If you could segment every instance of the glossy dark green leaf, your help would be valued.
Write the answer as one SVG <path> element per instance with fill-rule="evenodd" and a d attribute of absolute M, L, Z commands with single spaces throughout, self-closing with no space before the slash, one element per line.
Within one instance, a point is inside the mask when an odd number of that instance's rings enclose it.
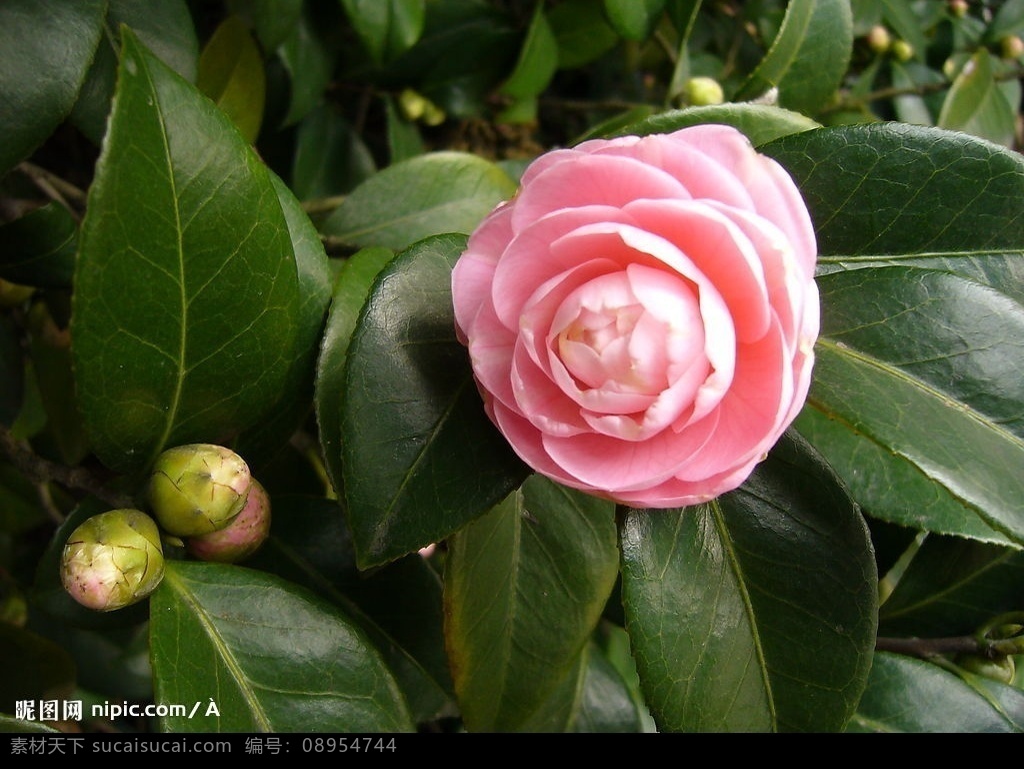
<path fill-rule="evenodd" d="M 417 44 L 387 65 L 386 77 L 396 82 L 409 83 L 449 115 L 458 118 L 480 117 L 488 111 L 490 98 L 515 65 L 521 42 L 521 31 L 510 14 L 497 4 L 470 0 L 447 0 L 441 3 L 428 3 L 423 32 Z"/>
<path fill-rule="evenodd" d="M 416 720 L 431 720 L 450 701 L 452 688 L 443 643 L 441 582 L 436 570 L 416 553 L 367 574 L 356 568 L 354 549 L 338 502 L 312 496 L 280 495 L 274 497 L 274 521 L 269 539 L 255 556 L 244 565 L 265 570 L 314 591 L 341 608 L 362 629 L 387 662 Z"/>
<path fill-rule="evenodd" d="M 938 116 L 937 125 L 943 128 L 965 132 L 1010 148 L 1015 145 L 1017 103 L 1011 104 L 1000 89 L 996 77 L 991 54 L 984 48 L 980 48 L 963 67 L 950 88 Z"/>
<path fill-rule="evenodd" d="M 19 284 L 50 288 L 70 288 L 77 248 L 78 230 L 77 222 L 68 209 L 57 203 L 49 203 L 33 210 L 13 221 L 0 225 L 0 278 Z"/>
<path fill-rule="evenodd" d="M 722 123 L 733 126 L 744 133 L 756 147 L 784 136 L 821 127 L 817 122 L 797 112 L 767 105 L 745 103 L 702 106 L 659 113 L 615 131 L 613 135 L 668 133 L 690 126 L 711 123 Z"/>
<path fill-rule="evenodd" d="M 521 99 L 538 96 L 547 87 L 555 73 L 558 63 L 558 50 L 555 38 L 544 12 L 543 3 L 537 3 L 524 42 L 514 69 L 501 88 L 502 92 L 514 98 Z"/>
<path fill-rule="evenodd" d="M 324 233 L 356 246 L 383 246 L 398 251 L 425 237 L 446 233 L 470 233 L 496 204 L 511 197 L 516 191 L 516 184 L 494 163 L 468 153 L 445 151 L 418 156 L 380 171 L 354 190 L 339 208 L 334 211 L 321 228 Z"/>
<path fill-rule="evenodd" d="M 255 143 L 262 122 L 266 89 L 265 74 L 261 54 L 244 21 L 238 16 L 230 16 L 221 23 L 207 42 L 199 58 L 196 84 L 199 90 L 211 98 L 232 120 L 248 143 Z"/>
<path fill-rule="evenodd" d="M 69 113 L 75 101 L 100 38 L 107 0 L 87 0 L 71 3 L 60 0 L 6 0 L 0 7 L 0 49 L 4 52 L 0 60 L 0 124 L 4 137 L 0 145 L 0 176 L 31 154 Z"/>
<path fill-rule="evenodd" d="M 346 260 L 338 275 L 318 361 L 314 403 L 319 430 L 319 436 L 327 471 L 338 494 L 342 491 L 343 477 L 341 459 L 342 434 L 340 405 L 345 386 L 345 365 L 349 344 L 361 311 L 377 275 L 394 256 L 392 251 L 382 248 L 362 249 Z"/>
<path fill-rule="evenodd" d="M 793 0 L 787 4 L 783 24 L 765 57 L 736 94 L 736 100 L 744 100 L 760 96 L 772 87 L 778 88 L 778 101 L 781 106 L 811 115 L 824 105 L 840 84 L 849 64 L 853 39 L 852 17 L 849 3 L 845 0 Z"/>
<path fill-rule="evenodd" d="M 122 28 L 124 55 L 108 133 L 91 190 L 76 272 L 72 326 L 73 352 L 82 413 L 96 454 L 113 469 L 142 469 L 166 446 L 195 441 L 222 442 L 268 416 L 290 372 L 298 328 L 301 297 L 289 230 L 269 172 L 220 110 L 143 48 L 128 29 Z"/>
<path fill-rule="evenodd" d="M 1020 156 L 963 134 L 924 127 L 887 123 L 828 128 L 787 136 L 760 149 L 780 161 L 792 173 L 809 207 L 818 236 L 820 252 L 826 265 L 840 258 L 848 265 L 851 256 L 860 260 L 898 258 L 906 255 L 958 257 L 960 262 L 969 262 L 974 255 L 1024 248 L 1024 217 L 1020 217 L 1020 200 L 1024 192 L 1024 161 Z"/>
<path fill-rule="evenodd" d="M 236 566 L 172 561 L 151 600 L 150 629 L 156 700 L 163 703 L 198 703 L 194 714 L 161 717 L 163 731 L 246 732 L 393 732 L 413 730 L 408 711 L 390 671 L 359 629 L 336 608 L 300 588 L 268 574 Z M 211 700 L 217 705 L 218 716 L 208 711 Z"/>
<path fill-rule="evenodd" d="M 901 576 L 894 590 L 880 606 L 880 634 L 934 637 L 972 634 L 991 618 L 1024 606 L 1024 553 L 1018 550 L 964 539 L 929 534 Z"/>
<path fill-rule="evenodd" d="M 579 706 L 572 725 L 572 731 L 580 733 L 637 733 L 645 731 L 642 714 L 631 694 L 629 685 L 596 644 L 591 642 L 587 656 L 588 664 L 583 682 Z"/>
<path fill-rule="evenodd" d="M 199 55 L 199 45 L 193 20 L 185 0 L 162 0 L 158 4 L 147 0 L 108 0 L 108 8 L 104 27 L 105 31 L 71 115 L 72 122 L 95 143 L 99 145 L 106 129 L 106 123 L 115 87 L 120 46 L 119 28 L 122 23 L 131 28 L 138 38 L 154 55 L 189 82 L 195 82 Z"/>
<path fill-rule="evenodd" d="M 798 419 L 798 428 L 824 453 L 871 515 L 922 528 L 1005 543 L 1006 514 L 971 507 L 989 503 L 969 498 L 948 474 L 921 470 L 944 462 L 969 474 L 961 460 L 982 464 L 989 476 L 1004 467 L 993 493 L 1006 495 L 1021 473 L 1008 470 L 1020 445 L 1019 431 L 999 444 L 1008 450 L 957 447 L 956 442 L 992 428 L 993 420 L 974 422 L 968 415 L 997 403 L 1001 414 L 1012 412 L 1019 392 L 1019 345 L 1014 336 L 1024 298 L 1024 217 L 1020 217 L 1020 201 L 1024 195 L 1024 164 L 1018 155 L 960 133 L 896 124 L 821 129 L 789 136 L 761 148 L 789 168 L 807 201 L 819 238 L 824 337 L 810 403 Z M 913 445 L 912 455 L 925 458 L 912 461 L 878 431 L 867 433 L 857 427 L 896 416 L 906 428 L 899 445 Z M 854 393 L 858 381 L 867 386 L 853 395 L 859 404 L 840 418 L 832 406 L 816 407 L 818 393 Z M 972 423 L 965 436 L 943 433 L 936 424 L 912 423 L 935 414 L 944 423 L 966 419 Z M 994 369 L 978 368 L 999 357 L 986 352 L 993 331 L 1006 356 Z M 871 269 L 862 286 L 890 295 L 868 298 L 852 271 Z M 965 383 L 937 381 L 935 372 L 952 367 Z M 850 340 L 830 338 L 848 331 L 866 342 L 858 349 L 843 348 Z M 909 392 L 917 408 L 925 405 L 928 415 L 904 409 Z M 923 273 L 921 269 L 950 271 L 968 280 Z M 884 396 L 870 403 L 863 396 L 871 390 Z M 940 305 L 952 313 L 934 323 Z M 903 272 L 881 270 L 880 265 L 902 265 Z M 868 364 L 875 359 L 888 361 L 888 370 Z M 978 451 L 997 450 L 1001 456 L 977 456 Z M 920 302 L 931 286 L 941 293 Z M 974 315 L 958 304 L 963 300 L 971 303 Z M 990 438 L 1011 428 L 1000 424 Z M 931 380 L 914 373 L 931 370 Z M 897 338 L 897 327 L 912 337 Z M 882 317 L 893 319 L 872 328 Z M 894 316 L 910 310 L 906 320 Z"/>
<path fill-rule="evenodd" d="M 868 531 L 858 510 L 825 464 L 801 441 L 787 435 L 741 488 L 702 506 L 673 510 L 631 510 L 622 529 L 623 602 L 643 692 L 660 729 L 669 731 L 840 731 L 853 713 L 868 676 L 877 622 L 877 582 Z"/>
<path fill-rule="evenodd" d="M 1009 709 L 982 686 L 974 686 L 955 674 L 932 663 L 886 652 L 879 652 L 875 656 L 867 689 L 848 728 L 852 732 L 897 733 L 1000 733 L 1024 731 L 1023 713 L 1024 693 L 1005 685 L 992 687 L 999 689 L 999 694 L 1012 701 Z"/>
<path fill-rule="evenodd" d="M 595 627 L 616 579 L 618 562 L 613 504 L 560 486 L 536 474 L 488 514 L 457 532 L 450 540 L 445 575 L 446 637 L 460 709 L 469 731 L 508 731 L 522 728 L 569 673 Z"/>
<path fill-rule="evenodd" d="M 1024 395 L 1024 307 L 990 288 L 949 273 L 892 266 L 833 274 L 820 279 L 825 318 L 817 350 L 816 376 L 809 399 L 810 409 L 825 418 L 801 420 L 798 426 L 817 443 L 840 449 L 848 431 L 890 454 L 879 474 L 850 455 L 839 466 L 857 476 L 855 488 L 891 483 L 913 473 L 931 481 L 903 488 L 903 494 L 922 494 L 916 503 L 906 508 L 884 490 L 878 494 L 890 503 L 872 500 L 871 514 L 911 526 L 991 540 L 1024 542 L 1024 512 L 1019 503 L 1024 496 L 1024 419 L 1020 418 Z"/>
<path fill-rule="evenodd" d="M 426 0 L 341 0 L 349 19 L 361 41 L 373 61 L 379 64 L 392 59 L 411 47 L 418 39 L 423 30 L 426 12 Z"/>
<path fill-rule="evenodd" d="M 465 237 L 450 235 L 423 240 L 388 263 L 375 280 L 346 352 L 340 407 L 341 460 L 345 501 L 360 566 L 364 568 L 386 562 L 442 539 L 504 498 L 525 476 L 525 469 L 487 418 L 473 380 L 466 351 L 456 339 L 450 292 L 451 268 L 465 246 Z"/>
<path fill-rule="evenodd" d="M 19 733 L 60 735 L 64 734 L 60 730 L 41 722 L 18 719 L 11 716 L 0 714 L 0 733 L 10 733 L 14 734 Z"/>
<path fill-rule="evenodd" d="M 643 41 L 651 34 L 665 7 L 666 0 L 604 0 L 604 7 L 605 13 L 613 28 L 617 31 L 619 35 L 628 40 Z"/>
<path fill-rule="evenodd" d="M 309 200 L 347 193 L 375 172 L 376 168 L 372 154 L 363 140 L 344 117 L 331 105 L 321 105 L 308 114 L 299 124 L 292 170 L 292 190 L 300 200 Z"/>
<path fill-rule="evenodd" d="M 328 260 L 318 233 L 296 198 L 279 177 L 270 175 L 285 218 L 298 272 L 299 304 L 293 316 L 297 329 L 294 346 L 288 357 L 289 373 L 277 396 L 276 405 L 270 409 L 269 416 L 239 435 L 237 447 L 251 464 L 255 465 L 276 453 L 301 426 L 310 412 L 314 387 L 316 362 L 332 289 L 332 276 Z"/>
<path fill-rule="evenodd" d="M 548 14 L 548 20 L 555 35 L 559 51 L 559 68 L 564 69 L 571 69 L 583 66 L 595 60 L 613 48 L 619 42 L 619 37 L 607 20 L 602 4 L 588 0 L 566 0 L 551 8 Z"/>
<path fill-rule="evenodd" d="M 0 622 L 0 712 L 11 714 L 16 712 L 16 701 L 29 701 L 35 709 L 35 719 L 42 720 L 42 715 L 39 711 L 39 700 L 58 700 L 69 698 L 75 685 L 75 668 L 67 652 L 55 643 L 33 632 L 4 622 Z"/>
<path fill-rule="evenodd" d="M 265 51 L 273 51 L 287 38 L 297 24 L 302 12 L 303 0 L 227 0 L 227 6 L 232 12 L 241 16 L 252 26 Z"/>
<path fill-rule="evenodd" d="M 297 123 L 321 103 L 334 67 L 334 52 L 321 36 L 314 20 L 309 13 L 303 13 L 289 35 L 278 49 L 278 54 L 290 76 L 290 98 L 288 110 L 282 122 L 285 127 Z"/>

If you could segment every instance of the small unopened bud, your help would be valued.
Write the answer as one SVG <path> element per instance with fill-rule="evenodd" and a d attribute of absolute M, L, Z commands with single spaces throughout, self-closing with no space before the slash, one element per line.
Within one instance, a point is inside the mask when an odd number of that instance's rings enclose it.
<path fill-rule="evenodd" d="M 897 61 L 904 62 L 908 61 L 914 56 L 915 52 L 912 45 L 906 41 L 901 39 L 893 41 L 890 49 L 893 56 Z"/>
<path fill-rule="evenodd" d="M 271 519 L 271 508 L 269 496 L 259 481 L 253 480 L 245 504 L 240 512 L 222 529 L 206 534 L 190 537 L 187 541 L 187 550 L 201 560 L 225 563 L 234 563 L 242 560 L 253 554 L 263 543 L 269 534 Z"/>
<path fill-rule="evenodd" d="M 66 591 L 80 604 L 99 611 L 112 611 L 135 603 L 147 597 L 158 585 L 164 575 L 164 559 L 157 525 L 147 514 L 135 509 L 117 509 L 100 514 L 88 519 L 74 530 L 64 546 L 61 563 L 61 580 Z"/>
<path fill-rule="evenodd" d="M 1018 35 L 1007 35 L 1000 39 L 1000 53 L 1003 59 L 1012 60 L 1019 58 L 1024 52 L 1024 41 Z"/>
<path fill-rule="evenodd" d="M 867 42 L 870 49 L 877 54 L 881 54 L 888 51 L 892 43 L 891 35 L 886 27 L 880 24 L 875 24 L 869 31 L 867 35 Z"/>
<path fill-rule="evenodd" d="M 967 0 L 949 0 L 948 5 L 948 9 L 953 16 L 957 18 L 962 18 L 967 14 L 969 7 Z"/>
<path fill-rule="evenodd" d="M 35 291 L 34 287 L 13 283 L 0 278 L 0 307 L 15 307 L 20 305 L 30 298 Z"/>
<path fill-rule="evenodd" d="M 239 455 L 227 448 L 211 444 L 190 444 L 166 450 L 158 458 L 151 473 L 148 491 L 148 499 L 153 512 L 161 526 L 169 533 L 182 538 L 209 533 L 222 528 L 242 510 L 252 482 L 249 467 Z"/>
<path fill-rule="evenodd" d="M 724 94 L 721 85 L 711 77 L 700 76 L 691 78 L 686 82 L 686 97 L 688 104 L 696 106 L 703 106 L 719 104 L 724 101 Z"/>

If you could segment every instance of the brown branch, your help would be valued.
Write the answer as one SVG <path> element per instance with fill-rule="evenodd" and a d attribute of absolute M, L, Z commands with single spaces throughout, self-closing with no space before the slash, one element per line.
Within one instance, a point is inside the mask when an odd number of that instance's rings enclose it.
<path fill-rule="evenodd" d="M 18 170 L 24 174 L 48 197 L 64 206 L 78 222 L 81 218 L 79 212 L 85 209 L 87 197 L 85 192 L 54 174 L 29 162 L 25 161 L 18 165 Z"/>
<path fill-rule="evenodd" d="M 102 483 L 85 468 L 65 466 L 38 456 L 27 443 L 14 437 L 6 426 L 0 425 L 0 451 L 23 475 L 36 484 L 56 483 L 68 489 L 88 493 L 118 508 L 131 507 L 135 504 L 130 496 L 105 488 Z M 51 516 L 55 513 L 54 509 L 49 509 Z"/>
<path fill-rule="evenodd" d="M 996 639 L 981 639 L 971 636 L 957 636 L 953 637 L 925 638 L 910 638 L 880 637 L 876 639 L 875 647 L 876 651 L 888 651 L 925 659 L 946 655 L 953 655 L 961 653 L 976 654 L 993 659 L 1005 655 L 1021 653 L 1019 638 Z"/>

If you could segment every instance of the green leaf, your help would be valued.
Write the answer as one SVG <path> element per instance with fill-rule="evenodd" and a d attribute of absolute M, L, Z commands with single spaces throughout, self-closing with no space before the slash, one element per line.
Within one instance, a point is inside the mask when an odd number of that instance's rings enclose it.
<path fill-rule="evenodd" d="M 587 656 L 588 663 L 585 674 L 578 710 L 572 725 L 572 731 L 582 733 L 639 733 L 644 731 L 643 715 L 632 696 L 629 685 L 596 644 L 591 641 Z"/>
<path fill-rule="evenodd" d="M 384 96 L 387 124 L 387 141 L 390 163 L 394 164 L 422 154 L 426 151 L 423 140 L 415 123 L 404 118 L 393 97 Z"/>
<path fill-rule="evenodd" d="M 0 60 L 0 125 L 4 138 L 0 145 L 0 177 L 5 174 L 43 142 L 69 113 L 79 92 L 100 39 L 107 0 L 82 0 L 72 3 L 61 0 L 7 0 L 0 5 L 0 48 L 4 53 Z"/>
<path fill-rule="evenodd" d="M 16 701 L 30 701 L 36 709 L 35 719 L 43 720 L 38 710 L 40 700 L 50 700 L 67 698 L 71 695 L 75 682 L 75 669 L 72 661 L 64 649 L 41 635 L 5 622 L 0 622 L 0 697 L 0 712 L 14 714 Z"/>
<path fill-rule="evenodd" d="M 143 45 L 159 59 L 189 82 L 194 82 L 196 78 L 199 50 L 193 19 L 185 0 L 162 0 L 158 4 L 147 0 L 109 0 L 104 28 L 105 32 L 71 115 L 71 122 L 98 146 L 103 137 L 115 87 L 120 45 L 119 28 L 123 24 L 131 28 Z"/>
<path fill-rule="evenodd" d="M 798 112 L 812 114 L 823 106 L 839 86 L 849 64 L 853 40 L 852 16 L 849 3 L 844 0 L 792 0 L 787 6 L 783 24 L 764 59 L 737 92 L 735 99 L 742 100 L 758 97 L 772 87 L 778 88 L 780 105 Z"/>
<path fill-rule="evenodd" d="M 266 81 L 261 54 L 244 21 L 238 16 L 230 16 L 220 24 L 206 44 L 199 58 L 196 84 L 199 90 L 211 98 L 232 120 L 248 143 L 254 143 L 259 134 L 266 92 Z"/>
<path fill-rule="evenodd" d="M 37 208 L 14 220 L 0 226 L 0 277 L 13 283 L 49 288 L 70 288 L 74 267 L 78 237 L 78 225 L 69 210 L 60 204 L 53 202 Z"/>
<path fill-rule="evenodd" d="M 314 406 L 315 405 L 321 445 L 327 470 L 337 493 L 342 494 L 343 475 L 341 461 L 342 430 L 340 405 L 345 386 L 345 365 L 349 345 L 361 311 L 377 275 L 394 256 L 390 250 L 381 248 L 362 249 L 345 261 L 339 273 L 318 361 Z"/>
<path fill-rule="evenodd" d="M 855 488 L 892 482 L 884 470 L 903 464 L 903 475 L 915 472 L 931 481 L 927 489 L 916 485 L 904 492 L 923 491 L 923 496 L 903 508 L 897 498 L 870 508 L 872 514 L 898 523 L 941 532 L 1001 541 L 989 528 L 1017 542 L 1024 542 L 1024 512 L 1019 503 L 1024 496 L 1024 418 L 1020 417 L 1024 396 L 1024 307 L 993 290 L 950 273 L 901 267 L 890 267 L 831 274 L 820 279 L 823 307 L 827 308 L 817 349 L 816 376 L 807 404 L 829 420 L 798 421 L 798 427 L 824 444 L 828 432 L 841 431 L 833 446 L 839 447 L 847 430 L 876 445 L 890 455 L 878 476 L 861 462 L 855 471 L 856 456 L 843 459 L 838 467 L 859 475 Z M 942 505 L 934 501 L 942 493 Z"/>
<path fill-rule="evenodd" d="M 985 34 L 985 40 L 989 42 L 997 42 L 1007 35 L 1021 34 L 1024 30 L 1024 0 L 1007 0 L 1000 4 Z"/>
<path fill-rule="evenodd" d="M 939 732 L 944 733 L 964 733 L 1019 732 L 1024 730 L 1024 693 L 1007 686 L 993 684 L 992 689 L 1010 701 L 1011 712 L 981 686 L 973 686 L 955 674 L 932 663 L 886 652 L 880 652 L 875 655 L 868 686 L 848 729 L 852 732 L 909 733 Z"/>
<path fill-rule="evenodd" d="M 162 731 L 249 732 L 403 732 L 413 728 L 398 687 L 379 655 L 359 629 L 336 608 L 297 587 L 265 573 L 234 566 L 176 561 L 168 562 L 165 577 L 151 598 L 151 648 L 157 703 L 197 703 L 194 714 L 162 716 Z M 209 711 L 210 703 L 215 703 L 218 715 Z"/>
<path fill-rule="evenodd" d="M 302 119 L 321 103 L 330 80 L 334 66 L 335 54 L 332 48 L 322 39 L 315 21 L 309 12 L 305 12 L 278 50 L 278 54 L 290 77 L 290 100 L 287 113 L 281 122 L 283 126 L 293 125 Z"/>
<path fill-rule="evenodd" d="M 361 569 L 378 565 L 442 539 L 504 498 L 525 476 L 525 469 L 486 416 L 473 380 L 466 350 L 456 339 L 450 292 L 451 268 L 465 246 L 465 237 L 450 235 L 423 240 L 390 261 L 376 277 L 347 349 L 340 403 L 341 462 L 347 513 Z"/>
<path fill-rule="evenodd" d="M 61 735 L 64 733 L 59 730 L 39 722 L 17 719 L 11 716 L 0 714 L 0 733 L 35 733 L 44 734 Z"/>
<path fill-rule="evenodd" d="M 128 28 L 122 28 L 123 58 L 110 126 L 90 193 L 76 273 L 72 323 L 73 353 L 82 413 L 96 453 L 110 467 L 121 470 L 142 469 L 167 446 L 196 441 L 222 442 L 268 416 L 290 373 L 300 309 L 299 282 L 287 223 L 268 171 L 220 110 L 143 48 Z"/>
<path fill-rule="evenodd" d="M 298 272 L 299 305 L 293 317 L 297 330 L 294 346 L 288 357 L 289 373 L 277 395 L 269 416 L 243 432 L 239 437 L 237 448 L 252 466 L 276 453 L 302 425 L 309 413 L 314 389 L 316 361 L 327 311 L 331 298 L 331 270 L 323 245 L 315 228 L 296 198 L 280 178 L 270 175 L 285 218 Z"/>
<path fill-rule="evenodd" d="M 881 0 L 883 18 L 899 37 L 911 45 L 914 59 L 923 61 L 928 45 L 928 41 L 925 35 L 922 24 L 908 0 Z"/>
<path fill-rule="evenodd" d="M 1015 145 L 1016 129 L 1016 108 L 1007 101 L 996 80 L 991 55 L 985 48 L 980 48 L 961 69 L 944 100 L 937 122 L 940 127 L 965 132 L 1010 148 Z"/>
<path fill-rule="evenodd" d="M 787 434 L 741 488 L 704 505 L 677 510 L 629 511 L 621 534 L 623 601 L 645 699 L 662 731 L 832 731 L 842 729 L 855 708 L 867 678 L 875 636 L 877 603 L 875 566 L 867 529 L 856 506 L 825 464 L 800 441 Z"/>
<path fill-rule="evenodd" d="M 604 7 L 605 13 L 613 28 L 625 39 L 635 41 L 643 41 L 649 37 L 665 8 L 666 0 L 604 0 Z"/>
<path fill-rule="evenodd" d="M 733 126 L 745 134 L 756 147 L 784 136 L 821 127 L 817 122 L 799 113 L 773 106 L 754 104 L 724 104 L 693 107 L 659 113 L 615 131 L 612 135 L 646 135 L 656 133 L 668 133 L 690 126 L 711 123 L 721 123 Z"/>
<path fill-rule="evenodd" d="M 523 727 L 569 673 L 595 627 L 615 581 L 618 563 L 613 504 L 563 487 L 535 474 L 489 513 L 457 532 L 450 540 L 445 575 L 446 636 L 460 710 L 469 731 L 512 731 Z"/>
<path fill-rule="evenodd" d="M 1024 300 L 1024 217 L 1020 217 L 1020 201 L 1024 195 L 1024 165 L 1018 155 L 960 133 L 896 124 L 827 128 L 786 137 L 761 148 L 790 170 L 806 199 L 817 231 L 825 342 L 820 346 L 811 406 L 803 411 L 796 426 L 822 451 L 871 514 L 911 526 L 1004 543 L 1014 515 L 988 508 L 993 499 L 978 497 L 977 480 L 961 486 L 956 474 L 969 474 L 968 466 L 983 465 L 988 478 L 999 477 L 992 492 L 1007 505 L 1021 474 L 1011 469 L 1019 452 L 1020 437 L 998 438 L 1009 427 L 995 426 L 983 402 L 990 396 L 1004 415 L 1019 396 L 1019 344 L 1013 338 Z M 917 371 L 953 366 L 966 384 L 921 381 Z M 969 422 L 966 436 L 938 433 L 936 427 L 910 423 L 936 415 L 945 426 Z M 995 356 L 986 352 L 991 330 L 998 329 L 996 344 L 1010 357 L 991 370 L 979 369 Z M 898 431 L 881 423 L 910 402 L 916 410 L 898 416 L 905 429 L 895 443 L 887 437 Z M 859 349 L 844 349 L 829 337 L 853 329 L 864 341 Z M 852 272 L 870 268 L 863 287 L 889 294 L 875 307 Z M 852 395 L 840 420 L 834 396 Z M 933 274 L 920 278 L 923 269 L 951 271 L 967 280 Z M 883 397 L 870 404 L 854 380 Z M 925 286 L 933 286 L 941 293 L 920 302 Z M 880 265 L 904 265 L 904 272 L 880 270 Z M 915 338 L 895 338 L 896 327 L 912 333 Z M 932 363 L 914 357 L 916 349 L 935 359 Z M 962 299 L 975 308 L 972 318 L 959 303 Z M 931 328 L 936 312 L 950 314 Z M 873 329 L 863 324 L 892 317 Z M 866 434 L 856 425 L 879 425 Z M 956 443 L 964 438 L 974 442 L 970 449 Z M 904 322 L 892 315 L 911 310 Z M 996 456 L 971 454 L 981 450 L 998 452 Z M 831 399 L 817 407 L 818 393 Z M 889 363 L 880 367 L 870 362 L 878 358 Z M 850 274 L 833 282 L 841 270 Z M 912 445 L 909 457 L 900 447 Z M 980 388 L 969 398 L 968 387 Z"/>
<path fill-rule="evenodd" d="M 361 627 L 385 659 L 417 720 L 433 719 L 450 700 L 452 687 L 444 650 L 441 581 L 436 571 L 417 553 L 369 573 L 357 570 L 352 542 L 339 503 L 314 496 L 280 495 L 274 497 L 274 524 L 268 541 L 246 565 L 270 572 L 312 590 L 338 606 Z"/>
<path fill-rule="evenodd" d="M 347 193 L 374 173 L 376 168 L 372 154 L 363 140 L 338 110 L 329 105 L 322 105 L 312 110 L 299 124 L 292 170 L 292 192 L 301 200 L 309 200 Z"/>
<path fill-rule="evenodd" d="M 393 59 L 411 47 L 419 38 L 423 30 L 426 15 L 425 0 L 341 0 L 347 15 L 361 41 L 375 63 L 379 64 Z"/>
<path fill-rule="evenodd" d="M 559 56 L 559 69 L 571 69 L 581 67 L 595 60 L 613 48 L 619 41 L 619 36 L 608 22 L 602 4 L 588 0 L 566 0 L 551 8 L 548 14 L 548 19 L 558 44 Z"/>
<path fill-rule="evenodd" d="M 272 51 L 277 49 L 294 29 L 302 13 L 303 0 L 228 0 L 227 5 L 231 12 L 242 17 L 253 27 L 257 37 L 265 51 Z"/>
<path fill-rule="evenodd" d="M 894 590 L 880 607 L 880 635 L 943 636 L 970 635 L 994 616 L 1024 607 L 1024 553 L 1018 550 L 952 537 L 946 537 L 930 534 L 925 540 L 900 578 Z"/>
<path fill-rule="evenodd" d="M 501 88 L 502 93 L 517 99 L 525 99 L 536 96 L 545 90 L 556 72 L 558 61 L 558 50 L 556 40 L 545 15 L 543 3 L 537 3 L 527 34 L 514 69 Z"/>
<path fill-rule="evenodd" d="M 495 205 L 515 194 L 516 185 L 498 166 L 473 154 L 445 151 L 415 157 L 382 170 L 355 189 L 338 209 L 331 214 L 321 227 L 323 233 L 360 247 L 381 246 L 398 251 L 427 236 L 457 232 L 469 234 Z"/>

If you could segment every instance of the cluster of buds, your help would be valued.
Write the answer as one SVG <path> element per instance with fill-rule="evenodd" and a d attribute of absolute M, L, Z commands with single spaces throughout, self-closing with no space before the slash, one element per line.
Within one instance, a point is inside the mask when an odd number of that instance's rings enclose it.
<path fill-rule="evenodd" d="M 234 563 L 256 552 L 270 532 L 270 499 L 263 486 L 253 478 L 246 462 L 232 450 L 212 444 L 189 444 L 164 451 L 153 466 L 144 495 L 153 517 L 138 509 L 115 509 L 90 518 L 73 531 L 64 547 L 61 568 L 61 580 L 68 593 L 83 606 L 100 611 L 112 611 L 148 598 L 163 577 L 164 563 L 161 532 L 179 539 L 193 556 L 202 560 Z"/>

